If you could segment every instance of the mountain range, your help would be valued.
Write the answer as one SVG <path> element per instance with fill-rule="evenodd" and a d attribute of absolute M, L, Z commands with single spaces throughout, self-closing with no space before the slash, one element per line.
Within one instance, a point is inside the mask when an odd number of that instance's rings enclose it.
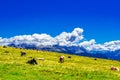
<path fill-rule="evenodd" d="M 30 45 L 23 43 L 25 44 L 17 45 L 13 44 L 9 44 L 8 46 L 20 48 L 30 49 L 43 50 L 47 51 L 58 52 L 72 54 L 83 56 L 93 57 L 97 58 L 101 58 L 115 60 L 120 60 L 120 49 L 113 51 L 90 51 L 86 50 L 83 46 L 58 46 L 60 45 L 47 46 L 43 47 L 43 46 L 36 47 L 35 45 Z"/>

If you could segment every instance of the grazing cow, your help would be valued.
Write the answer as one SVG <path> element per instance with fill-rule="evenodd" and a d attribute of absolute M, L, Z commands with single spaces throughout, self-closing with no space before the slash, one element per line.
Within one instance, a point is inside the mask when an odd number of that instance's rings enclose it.
<path fill-rule="evenodd" d="M 62 64 L 64 61 L 64 56 L 60 56 L 59 60 Z"/>
<path fill-rule="evenodd" d="M 18 49 L 22 49 L 24 48 L 20 48 Z"/>
<path fill-rule="evenodd" d="M 3 48 L 7 48 L 7 46 L 3 46 Z"/>
<path fill-rule="evenodd" d="M 26 63 L 32 64 L 33 65 L 38 64 L 36 60 L 36 58 L 35 60 L 34 58 L 30 60 Z"/>
<path fill-rule="evenodd" d="M 115 71 L 119 71 L 119 68 L 117 67 L 111 66 L 111 70 Z"/>
<path fill-rule="evenodd" d="M 21 52 L 21 56 L 22 56 L 26 55 L 26 52 Z"/>
<path fill-rule="evenodd" d="M 97 58 L 93 59 L 96 60 L 97 60 Z"/>
<path fill-rule="evenodd" d="M 68 56 L 68 58 L 71 58 L 71 56 Z"/>

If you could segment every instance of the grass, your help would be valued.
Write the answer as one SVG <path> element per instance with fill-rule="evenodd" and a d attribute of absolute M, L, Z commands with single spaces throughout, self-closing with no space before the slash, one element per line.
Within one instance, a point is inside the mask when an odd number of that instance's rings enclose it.
<path fill-rule="evenodd" d="M 116 71 L 111 71 L 110 68 L 111 65 L 115 66 L 120 68 L 120 62 L 111 60 L 101 59 L 94 60 L 94 58 L 85 57 L 73 55 L 67 54 L 58 53 L 54 52 L 40 51 L 34 50 L 18 49 L 10 47 L 5 47 L 0 46 L 0 80 L 119 80 L 120 78 L 120 72 Z M 46 60 L 37 60 L 38 64 L 39 65 L 32 65 L 25 63 L 32 58 L 29 57 L 39 58 L 43 58 Z M 65 56 L 65 62 L 61 63 L 59 63 L 59 56 L 60 56 L 63 55 Z M 19 56 L 21 55 L 21 51 L 28 53 L 24 56 Z M 72 58 L 68 58 L 69 55 L 73 57 Z"/>

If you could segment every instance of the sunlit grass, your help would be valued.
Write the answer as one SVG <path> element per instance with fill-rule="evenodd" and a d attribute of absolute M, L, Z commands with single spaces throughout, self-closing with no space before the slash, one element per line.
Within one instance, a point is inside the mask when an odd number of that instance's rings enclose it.
<path fill-rule="evenodd" d="M 68 58 L 69 54 L 65 54 L 53 52 L 41 51 L 34 50 L 18 49 L 9 47 L 5 48 L 4 49 L 1 45 L 0 48 L 0 80 L 119 80 L 120 78 L 120 72 L 116 71 L 111 71 L 110 68 L 111 65 L 115 66 L 120 68 L 120 62 L 116 61 L 101 59 L 94 60 L 94 58 L 82 57 L 81 56 L 69 55 L 73 58 Z M 38 64 L 39 65 L 31 65 L 26 63 L 27 61 L 31 59 L 31 57 L 34 58 L 44 58 L 44 60 L 37 60 Z M 59 63 L 59 56 L 60 56 L 63 55 L 65 56 L 65 62 L 61 63 Z M 28 53 L 25 56 L 21 56 L 21 51 Z"/>

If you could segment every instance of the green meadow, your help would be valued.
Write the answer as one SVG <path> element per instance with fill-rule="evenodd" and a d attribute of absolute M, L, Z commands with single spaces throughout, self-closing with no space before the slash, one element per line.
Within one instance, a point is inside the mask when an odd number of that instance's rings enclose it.
<path fill-rule="evenodd" d="M 85 57 L 73 55 L 60 53 L 54 52 L 43 51 L 31 50 L 15 48 L 10 47 L 6 47 L 0 46 L 0 80 L 120 80 L 120 72 L 118 71 L 113 71 L 109 68 L 112 66 L 115 66 L 119 68 L 120 68 L 120 62 L 118 61 L 111 60 L 101 59 L 94 60 L 94 58 Z M 37 65 L 33 65 L 26 63 L 29 60 L 31 60 L 31 57 L 36 59 L 38 64 Z M 66 56 L 65 57 L 65 59 L 63 63 L 60 63 L 59 61 L 59 57 L 62 55 Z M 21 51 L 24 52 L 26 52 L 26 55 L 22 56 L 21 55 Z M 44 58 L 44 60 L 38 60 L 38 58 Z M 68 56 L 71 56 L 71 58 L 68 58 Z"/>

